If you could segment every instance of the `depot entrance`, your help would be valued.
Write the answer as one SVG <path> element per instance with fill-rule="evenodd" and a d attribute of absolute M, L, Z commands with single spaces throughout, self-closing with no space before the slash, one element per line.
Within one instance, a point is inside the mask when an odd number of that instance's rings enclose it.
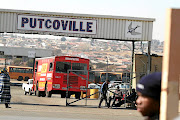
<path fill-rule="evenodd" d="M 86 15 L 82 14 L 60 13 L 42 12 L 36 11 L 13 10 L 0 9 L 0 33 L 10 33 L 31 34 L 48 35 L 61 36 L 70 37 L 87 38 L 99 40 L 109 40 L 124 41 L 128 41 L 132 42 L 132 58 L 131 63 L 130 82 L 134 88 L 136 84 L 136 79 L 134 79 L 133 71 L 134 67 L 133 62 L 134 64 L 134 49 L 136 41 L 144 41 L 148 42 L 148 62 L 147 73 L 150 73 L 150 43 L 152 39 L 152 31 L 154 19 L 149 18 L 127 17 L 116 16 L 100 15 Z"/>

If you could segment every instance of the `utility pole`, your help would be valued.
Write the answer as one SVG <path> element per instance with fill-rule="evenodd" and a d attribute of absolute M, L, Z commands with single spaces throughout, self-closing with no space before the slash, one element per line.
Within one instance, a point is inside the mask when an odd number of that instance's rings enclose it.
<path fill-rule="evenodd" d="M 107 59 L 107 63 L 106 76 L 106 80 L 108 80 L 108 57 L 106 57 Z"/>
<path fill-rule="evenodd" d="M 147 75 L 150 74 L 151 70 L 151 54 L 150 56 L 151 52 L 151 41 L 148 41 L 148 60 L 147 71 Z"/>
<path fill-rule="evenodd" d="M 132 55 L 131 68 L 130 81 L 129 79 L 130 87 L 130 94 L 132 90 L 132 82 L 133 76 L 134 62 L 134 54 L 135 44 L 133 40 L 132 43 Z"/>

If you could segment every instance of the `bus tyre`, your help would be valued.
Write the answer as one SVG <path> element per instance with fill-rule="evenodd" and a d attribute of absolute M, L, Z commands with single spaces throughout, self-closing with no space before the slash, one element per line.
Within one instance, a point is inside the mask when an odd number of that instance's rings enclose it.
<path fill-rule="evenodd" d="M 48 85 L 46 83 L 46 97 L 51 97 L 52 96 L 52 92 L 50 91 L 48 91 Z"/>
<path fill-rule="evenodd" d="M 41 91 L 42 97 L 44 97 L 46 96 L 46 92 L 44 90 L 42 93 Z"/>
<path fill-rule="evenodd" d="M 47 91 L 46 94 L 47 97 L 51 97 L 52 95 L 51 91 Z"/>
<path fill-rule="evenodd" d="M 65 98 L 66 96 L 66 92 L 62 92 L 61 94 L 61 98 Z"/>
<path fill-rule="evenodd" d="M 69 91 L 68 94 L 66 97 L 66 98 L 70 98 L 71 97 L 71 93 Z M 66 93 L 66 92 L 65 91 L 65 93 Z"/>
<path fill-rule="evenodd" d="M 40 97 L 40 92 L 41 91 L 37 90 L 37 96 Z"/>
<path fill-rule="evenodd" d="M 80 92 L 76 92 L 78 93 L 75 93 L 75 97 L 76 99 L 80 99 L 81 92 L 80 94 Z"/>
<path fill-rule="evenodd" d="M 36 93 L 39 98 L 40 96 L 40 91 L 38 89 L 38 84 L 37 82 L 36 89 Z"/>

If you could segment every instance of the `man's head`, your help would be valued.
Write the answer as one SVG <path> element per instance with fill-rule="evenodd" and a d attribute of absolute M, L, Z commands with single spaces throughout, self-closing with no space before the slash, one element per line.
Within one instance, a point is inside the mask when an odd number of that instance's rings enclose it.
<path fill-rule="evenodd" d="M 106 80 L 106 82 L 108 85 L 110 81 L 108 80 Z"/>
<path fill-rule="evenodd" d="M 138 98 L 136 101 L 137 105 L 137 110 L 144 116 L 152 116 L 158 114 L 159 114 L 160 102 L 161 85 L 161 73 L 159 72 L 155 72 L 157 73 L 148 74 L 150 75 L 145 76 L 138 82 L 136 90 L 137 90 Z"/>
<path fill-rule="evenodd" d="M 132 89 L 133 94 L 135 91 L 135 89 Z"/>
<path fill-rule="evenodd" d="M 3 70 L 4 73 L 7 73 L 7 71 L 5 67 Z"/>

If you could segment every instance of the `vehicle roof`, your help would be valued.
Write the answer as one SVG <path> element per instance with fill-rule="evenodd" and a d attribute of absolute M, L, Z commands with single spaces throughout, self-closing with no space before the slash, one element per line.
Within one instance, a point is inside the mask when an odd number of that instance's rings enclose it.
<path fill-rule="evenodd" d="M 37 58 L 35 59 L 38 60 L 49 59 L 53 59 L 57 58 L 64 57 L 77 58 L 88 60 L 90 59 L 88 59 L 75 56 L 52 56 L 50 57 Z"/>

